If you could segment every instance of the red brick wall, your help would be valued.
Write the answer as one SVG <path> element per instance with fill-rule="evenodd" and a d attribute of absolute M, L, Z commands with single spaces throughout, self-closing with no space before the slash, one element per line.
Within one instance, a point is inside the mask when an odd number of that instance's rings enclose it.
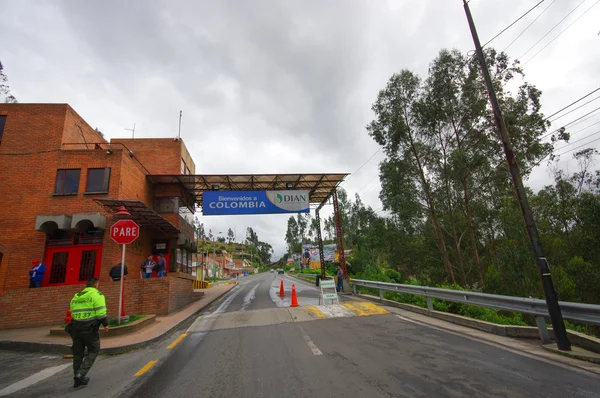
<path fill-rule="evenodd" d="M 177 309 L 187 305 L 192 301 L 193 285 L 193 281 L 188 279 L 178 278 L 168 278 L 170 283 L 169 288 L 169 307 L 168 311 L 171 312 L 175 311 Z"/>
<path fill-rule="evenodd" d="M 170 138 L 164 139 L 146 138 L 148 139 L 111 139 L 110 143 L 121 143 L 131 150 L 144 166 L 149 170 L 151 174 L 181 174 L 182 140 L 176 141 Z"/>
<path fill-rule="evenodd" d="M 60 149 L 63 128 L 68 104 L 8 104 L 0 103 L 0 115 L 6 115 L 7 117 L 2 142 L 0 145 L 0 153 L 12 153 L 56 150 Z"/>
<path fill-rule="evenodd" d="M 81 143 L 85 144 L 96 143 L 106 143 L 107 141 L 99 134 L 80 116 L 69 106 L 67 104 L 62 141 L 63 144 Z M 63 149 L 69 150 L 70 149 L 93 149 L 93 145 L 64 145 Z"/>
<path fill-rule="evenodd" d="M 8 291 L 0 294 L 0 329 L 20 328 L 49 325 L 61 325 L 70 301 L 74 294 L 83 289 L 85 285 L 72 285 L 68 286 L 50 287 L 36 289 L 24 289 Z M 192 302 L 193 282 L 187 279 L 175 278 L 154 278 L 143 280 L 125 280 L 125 306 L 126 314 L 150 314 L 165 315 L 173 312 Z M 119 282 L 100 282 L 99 289 L 106 297 L 109 318 L 116 318 L 118 311 L 119 289 Z"/>
<path fill-rule="evenodd" d="M 43 232 L 35 231 L 36 216 L 41 215 L 88 213 L 101 213 L 108 215 L 93 199 L 97 197 L 117 197 L 119 192 L 121 161 L 121 152 L 116 152 L 109 156 L 103 151 L 79 151 L 64 151 L 36 154 L 26 154 L 14 157 L 0 156 L 0 165 L 2 184 L 2 195 L 0 195 L 0 242 L 9 247 L 12 254 L 7 262 L 3 261 L 0 271 L 0 290 L 26 288 L 29 283 L 28 271 L 33 258 L 43 259 L 46 237 Z M 79 194 L 67 196 L 53 196 L 57 169 L 61 168 L 81 168 Z M 88 168 L 102 168 L 111 167 L 111 175 L 108 194 L 100 195 L 85 195 Z M 104 255 L 110 254 L 103 251 Z"/>

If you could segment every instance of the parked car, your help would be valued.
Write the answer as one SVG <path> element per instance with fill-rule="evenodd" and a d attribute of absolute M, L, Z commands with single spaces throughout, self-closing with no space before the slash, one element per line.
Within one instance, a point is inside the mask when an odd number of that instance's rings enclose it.
<path fill-rule="evenodd" d="M 274 273 L 274 270 L 272 269 L 271 268 L 269 272 L 271 273 Z"/>
<path fill-rule="evenodd" d="M 278 274 L 284 274 L 284 270 L 283 269 L 279 269 L 278 272 Z"/>

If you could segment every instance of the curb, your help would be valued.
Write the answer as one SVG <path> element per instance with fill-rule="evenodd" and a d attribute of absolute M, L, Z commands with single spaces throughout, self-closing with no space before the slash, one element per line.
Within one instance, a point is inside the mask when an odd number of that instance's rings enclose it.
<path fill-rule="evenodd" d="M 0 340 L 0 350 L 26 352 L 38 353 L 39 352 L 57 354 L 72 354 L 71 345 L 55 343 L 32 342 L 20 341 Z M 192 317 L 196 315 L 207 308 L 222 297 L 231 291 L 237 285 L 232 285 L 231 287 L 200 308 L 196 311 L 180 321 L 158 336 L 146 341 L 122 346 L 108 348 L 100 350 L 100 354 L 113 355 L 117 355 L 131 350 L 138 349 L 160 340 L 173 331 L 178 328 Z"/>
<path fill-rule="evenodd" d="M 567 357 L 596 364 L 600 364 L 600 355 L 596 354 L 595 355 L 583 354 L 579 354 L 573 351 L 564 351 L 560 350 L 553 344 L 545 344 L 541 346 L 547 351 Z"/>

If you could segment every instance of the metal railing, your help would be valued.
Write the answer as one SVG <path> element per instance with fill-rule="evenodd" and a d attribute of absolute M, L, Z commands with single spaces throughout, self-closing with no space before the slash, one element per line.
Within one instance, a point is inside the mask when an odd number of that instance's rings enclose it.
<path fill-rule="evenodd" d="M 545 344 L 551 341 L 546 327 L 545 318 L 549 318 L 546 302 L 540 299 L 498 295 L 492 294 L 409 285 L 352 279 L 353 293 L 357 296 L 357 287 L 365 287 L 379 290 L 379 298 L 383 301 L 383 290 L 426 297 L 428 311 L 433 311 L 432 299 L 436 299 L 478 306 L 531 315 L 535 316 L 541 340 Z M 565 302 L 559 302 L 564 319 L 582 323 L 600 325 L 600 305 Z"/>

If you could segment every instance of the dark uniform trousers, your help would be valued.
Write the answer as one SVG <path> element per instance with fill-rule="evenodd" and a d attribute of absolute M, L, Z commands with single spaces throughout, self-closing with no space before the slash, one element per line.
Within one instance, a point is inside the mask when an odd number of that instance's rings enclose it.
<path fill-rule="evenodd" d="M 78 326 L 75 321 L 71 329 L 73 360 L 73 368 L 75 376 L 85 376 L 92 366 L 95 361 L 100 350 L 100 339 L 98 327 L 89 324 L 79 325 Z M 85 349 L 87 346 L 87 355 L 85 355 Z"/>

